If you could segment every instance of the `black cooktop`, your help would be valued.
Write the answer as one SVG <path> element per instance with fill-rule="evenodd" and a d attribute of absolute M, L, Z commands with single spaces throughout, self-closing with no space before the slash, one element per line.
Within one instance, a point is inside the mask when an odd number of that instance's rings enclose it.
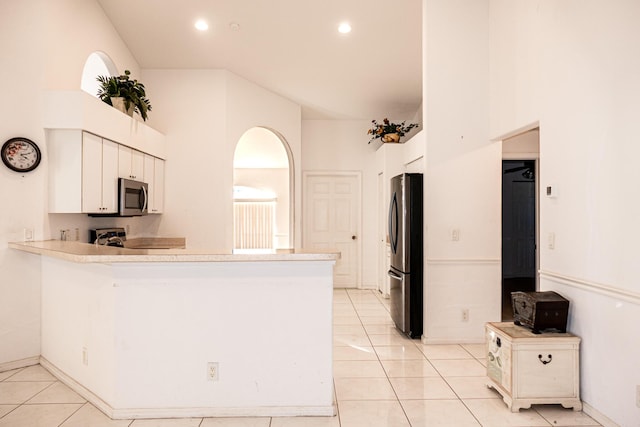
<path fill-rule="evenodd" d="M 108 228 L 90 229 L 89 236 L 89 243 L 100 245 L 124 247 L 124 241 L 126 241 L 126 233 L 124 228 L 115 227 L 113 228 Z"/>

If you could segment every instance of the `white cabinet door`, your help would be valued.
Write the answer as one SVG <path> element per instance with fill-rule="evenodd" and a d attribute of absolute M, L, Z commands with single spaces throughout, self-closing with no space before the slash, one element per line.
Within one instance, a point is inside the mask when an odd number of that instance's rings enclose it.
<path fill-rule="evenodd" d="M 48 185 L 49 213 L 82 213 L 82 131 L 66 129 L 60 130 L 47 129 L 48 167 Z"/>
<path fill-rule="evenodd" d="M 149 186 L 148 191 L 148 212 L 151 214 L 158 214 L 163 212 L 164 200 L 164 160 L 145 154 L 144 157 L 144 182 L 148 183 Z"/>
<path fill-rule="evenodd" d="M 118 211 L 118 153 L 118 144 L 109 140 L 103 139 L 102 148 L 102 204 L 105 212 L 110 213 L 114 213 Z"/>
<path fill-rule="evenodd" d="M 128 147 L 120 145 L 118 148 L 118 173 L 119 177 L 124 178 L 130 179 L 131 171 L 131 165 L 132 149 Z"/>
<path fill-rule="evenodd" d="M 119 145 L 118 150 L 118 176 L 122 178 L 143 181 L 144 171 L 144 159 L 145 155 L 139 151 L 123 145 Z"/>
<path fill-rule="evenodd" d="M 155 158 L 154 165 L 154 175 L 153 206 L 152 213 L 162 213 L 164 209 L 164 189 L 165 161 L 159 158 Z"/>
<path fill-rule="evenodd" d="M 133 180 L 144 181 L 144 153 L 137 150 L 132 150 L 131 174 Z"/>
<path fill-rule="evenodd" d="M 154 206 L 155 200 L 154 194 L 155 182 L 154 173 L 155 175 L 155 157 L 144 153 L 144 168 L 143 181 L 148 184 L 148 212 L 153 214 L 152 207 Z"/>
<path fill-rule="evenodd" d="M 102 213 L 104 210 L 102 204 L 102 138 L 89 133 L 83 132 L 82 157 L 82 212 L 87 213 Z"/>
<path fill-rule="evenodd" d="M 82 213 L 117 213 L 118 148 L 118 144 L 112 141 L 106 140 L 89 133 L 83 132 L 82 177 Z"/>

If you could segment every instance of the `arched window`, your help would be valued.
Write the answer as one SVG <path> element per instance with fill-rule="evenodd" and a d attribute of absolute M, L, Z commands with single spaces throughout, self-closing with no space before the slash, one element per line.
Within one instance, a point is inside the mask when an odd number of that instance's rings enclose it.
<path fill-rule="evenodd" d="M 117 69 L 113 62 L 107 54 L 103 52 L 96 51 L 90 54 L 85 63 L 83 70 L 81 84 L 81 89 L 93 96 L 97 96 L 99 88 L 99 84 L 96 79 L 99 75 L 118 75 Z"/>

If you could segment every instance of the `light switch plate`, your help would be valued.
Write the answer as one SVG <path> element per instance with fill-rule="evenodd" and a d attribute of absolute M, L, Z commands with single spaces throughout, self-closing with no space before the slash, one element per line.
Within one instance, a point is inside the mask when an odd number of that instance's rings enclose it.
<path fill-rule="evenodd" d="M 552 198 L 558 197 L 557 196 L 557 190 L 556 186 L 552 185 L 548 185 L 547 187 L 546 185 L 546 196 Z"/>
<path fill-rule="evenodd" d="M 555 249 L 555 234 L 554 232 L 550 232 L 548 235 L 548 249 L 552 249 L 551 250 Z"/>

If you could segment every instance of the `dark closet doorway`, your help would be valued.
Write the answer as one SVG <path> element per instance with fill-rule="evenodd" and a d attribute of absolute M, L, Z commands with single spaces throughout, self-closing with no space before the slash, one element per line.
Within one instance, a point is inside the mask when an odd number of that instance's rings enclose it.
<path fill-rule="evenodd" d="M 511 292 L 518 291 L 536 291 L 536 164 L 535 160 L 503 160 L 502 167 L 502 321 L 513 321 L 513 313 L 511 303 Z"/>

